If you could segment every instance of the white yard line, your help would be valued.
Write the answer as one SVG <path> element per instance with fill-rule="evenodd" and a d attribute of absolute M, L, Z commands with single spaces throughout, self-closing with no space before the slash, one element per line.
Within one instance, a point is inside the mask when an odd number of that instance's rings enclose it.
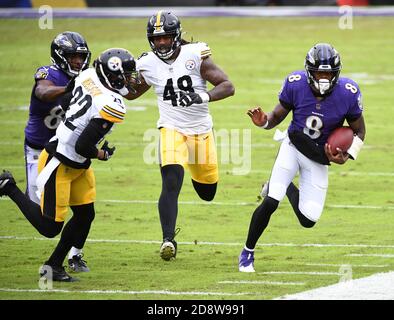
<path fill-rule="evenodd" d="M 258 272 L 258 274 L 272 274 L 291 275 L 320 275 L 318 276 L 325 275 L 343 275 L 343 273 L 333 272 L 312 272 L 294 271 L 271 271 L 269 272 Z"/>
<path fill-rule="evenodd" d="M 230 281 L 220 281 L 217 283 L 222 284 L 252 284 L 271 285 L 281 285 L 285 286 L 288 285 L 293 286 L 293 285 L 297 286 L 297 285 L 301 286 L 305 285 L 305 282 L 291 282 L 271 281 L 255 281 L 251 280 L 251 281 L 246 280 L 232 281 L 228 280 Z"/>
<path fill-rule="evenodd" d="M 210 206 L 255 206 L 259 203 L 257 202 L 228 201 L 224 202 L 216 201 L 209 202 L 197 201 L 179 201 L 178 204 L 189 205 L 194 205 L 201 206 L 199 205 Z M 334 204 L 330 205 L 325 205 L 325 207 L 330 208 L 355 209 L 360 209 L 383 210 L 394 210 L 394 206 L 387 206 L 365 205 L 338 204 Z M 125 200 L 105 199 L 100 200 L 95 201 L 97 202 L 111 203 L 130 204 L 138 204 L 157 205 L 157 200 Z M 10 198 L 0 198 L 0 201 L 10 201 Z M 283 202 L 282 206 L 288 207 L 291 205 Z"/>
<path fill-rule="evenodd" d="M 111 172 L 116 171 L 154 171 L 158 172 L 158 168 L 156 164 L 152 164 L 147 167 L 143 166 L 139 167 L 127 168 L 122 167 L 102 166 L 95 167 L 94 170 L 102 172 L 111 171 Z M 352 171 L 346 172 L 348 171 L 330 171 L 328 175 L 337 175 L 344 176 L 348 175 L 353 176 L 377 176 L 390 177 L 394 177 L 394 172 L 372 172 Z M 270 174 L 272 170 L 255 169 L 251 169 L 249 173 L 261 173 Z M 16 169 L 25 170 L 25 165 L 9 165 L 3 169 Z M 143 144 L 137 143 L 127 143 L 128 146 L 138 146 Z M 0 142 L 0 145 L 5 144 L 9 145 L 13 145 L 16 143 L 12 142 L 6 143 Z M 224 168 L 219 168 L 219 172 L 226 172 L 229 170 Z"/>
<path fill-rule="evenodd" d="M 347 254 L 347 256 L 356 257 L 375 257 L 390 258 L 394 258 L 394 254 Z"/>
<path fill-rule="evenodd" d="M 387 248 L 391 249 L 394 248 L 394 245 L 385 245 L 363 244 L 330 244 L 308 243 L 301 244 L 291 243 L 266 243 L 264 244 L 257 244 L 258 247 L 317 247 L 321 248 L 334 247 L 366 248 Z M 141 244 L 161 244 L 163 241 L 155 240 L 146 240 L 124 239 L 89 239 L 88 237 L 87 242 L 98 243 L 118 243 Z M 58 238 L 31 237 L 8 235 L 1 235 L 0 240 L 7 240 L 30 241 L 57 241 L 60 239 Z M 244 244 L 239 242 L 238 243 L 232 242 L 215 242 L 203 241 L 193 242 L 195 241 L 188 242 L 178 242 L 178 244 L 187 245 L 198 245 L 207 246 L 211 245 L 222 246 L 236 246 L 242 248 Z"/>
<path fill-rule="evenodd" d="M 394 300 L 394 272 L 389 272 L 387 273 L 379 273 L 363 278 L 341 282 L 328 286 L 314 289 L 294 294 L 286 295 L 275 299 L 278 300 Z"/>
<path fill-rule="evenodd" d="M 334 264 L 316 263 L 307 263 L 302 265 L 313 266 L 320 266 L 337 267 L 341 267 L 345 265 L 349 265 L 352 267 L 372 268 L 382 268 L 390 266 L 388 264 L 382 265 L 378 265 L 360 264 L 353 264 L 346 262 L 348 263 L 338 264 Z"/>
<path fill-rule="evenodd" d="M 142 294 L 144 295 L 148 294 L 161 295 L 180 295 L 203 296 L 240 296 L 249 294 L 251 293 L 238 293 L 216 292 L 210 292 L 188 291 L 183 292 L 181 291 L 157 290 L 143 290 L 139 291 L 127 290 L 76 290 L 54 289 L 47 290 L 35 289 L 22 289 L 4 288 L 0 288 L 0 292 L 9 292 L 32 293 L 69 293 L 73 294 L 77 293 L 88 294 L 113 294 L 136 295 Z"/>

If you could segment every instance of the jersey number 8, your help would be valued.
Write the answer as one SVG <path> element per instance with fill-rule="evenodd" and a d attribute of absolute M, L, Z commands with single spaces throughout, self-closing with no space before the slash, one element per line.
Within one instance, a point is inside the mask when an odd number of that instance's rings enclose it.
<path fill-rule="evenodd" d="M 49 114 L 44 118 L 44 122 L 46 127 L 50 129 L 56 129 L 59 125 L 62 120 L 63 120 L 65 113 L 60 105 L 58 106 L 56 106 L 50 110 Z"/>

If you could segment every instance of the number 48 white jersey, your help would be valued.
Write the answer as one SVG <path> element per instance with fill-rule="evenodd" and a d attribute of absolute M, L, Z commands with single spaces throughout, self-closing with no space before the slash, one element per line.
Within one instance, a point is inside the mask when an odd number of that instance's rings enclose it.
<path fill-rule="evenodd" d="M 178 105 L 178 100 L 180 91 L 201 93 L 207 91 L 206 81 L 201 76 L 200 69 L 203 59 L 211 55 L 211 49 L 204 43 L 191 43 L 181 46 L 180 52 L 176 60 L 169 64 L 160 59 L 152 52 L 144 53 L 137 61 L 137 69 L 142 75 L 148 85 L 153 86 L 157 97 L 160 117 L 157 123 L 157 127 L 163 127 L 175 129 L 185 134 L 199 134 L 209 132 L 212 128 L 212 118 L 209 112 L 208 103 L 199 104 L 195 104 L 188 107 L 182 107 Z"/>
<path fill-rule="evenodd" d="M 70 102 L 70 106 L 66 113 L 64 122 L 61 123 L 57 129 L 55 138 L 59 141 L 56 151 L 76 163 L 84 163 L 87 159 L 75 152 L 75 146 L 76 142 L 83 131 L 87 126 L 92 118 L 99 118 L 107 120 L 113 123 L 119 123 L 123 122 L 125 116 L 126 110 L 122 96 L 104 87 L 100 81 L 94 69 L 91 68 L 82 72 L 75 80 L 75 87 L 73 91 L 73 97 Z"/>

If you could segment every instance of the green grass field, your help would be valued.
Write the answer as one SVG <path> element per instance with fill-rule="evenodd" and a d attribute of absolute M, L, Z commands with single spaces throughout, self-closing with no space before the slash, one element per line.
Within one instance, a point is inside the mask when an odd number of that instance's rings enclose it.
<path fill-rule="evenodd" d="M 158 165 L 144 163 L 143 153 L 149 142 L 143 140 L 145 131 L 155 128 L 158 113 L 152 89 L 140 99 L 126 104 L 131 107 L 143 107 L 147 109 L 130 108 L 125 124 L 118 126 L 107 139 L 118 147 L 115 155 L 108 163 L 94 162 L 97 184 L 96 217 L 84 250 L 91 272 L 79 275 L 80 282 L 65 284 L 54 283 L 54 288 L 64 291 L 40 292 L 38 284 L 38 267 L 48 258 L 57 242 L 41 237 L 8 198 L 0 198 L 0 299 L 203 299 L 218 299 L 263 300 L 337 283 L 341 277 L 340 265 L 351 265 L 353 279 L 394 269 L 394 217 L 394 159 L 392 91 L 394 87 L 393 40 L 394 18 L 354 17 L 352 30 L 340 30 L 337 18 L 182 18 L 185 38 L 208 42 L 212 50 L 214 61 L 226 71 L 236 88 L 236 96 L 209 104 L 216 130 L 251 133 L 251 171 L 246 175 L 235 175 L 233 169 L 242 166 L 234 159 L 220 165 L 220 182 L 215 201 L 208 205 L 199 199 L 192 188 L 190 174 L 186 173 L 179 206 L 178 225 L 182 230 L 177 237 L 179 246 L 177 260 L 168 262 L 162 261 L 159 256 L 161 232 L 156 203 L 160 193 L 161 183 Z M 358 82 L 363 93 L 367 131 L 365 147 L 356 162 L 350 161 L 344 166 L 333 165 L 330 169 L 330 181 L 325 210 L 318 224 L 313 229 L 303 229 L 299 224 L 287 200 L 283 201 L 256 248 L 255 274 L 241 274 L 237 268 L 238 255 L 245 241 L 251 215 L 257 204 L 257 196 L 262 183 L 267 180 L 279 145 L 272 140 L 274 131 L 263 131 L 253 127 L 246 113 L 247 108 L 260 104 L 268 112 L 276 105 L 278 92 L 285 76 L 293 70 L 302 69 L 307 50 L 316 42 L 331 42 L 341 54 L 343 65 L 342 75 L 351 77 Z M 54 21 L 54 30 L 40 30 L 36 20 L 0 20 L 0 67 L 0 169 L 11 169 L 21 189 L 25 188 L 25 174 L 23 152 L 23 131 L 28 115 L 28 107 L 35 68 L 49 62 L 49 45 L 54 36 L 64 30 L 78 31 L 85 36 L 95 57 L 107 47 L 126 47 L 136 56 L 149 49 L 145 34 L 146 19 L 61 19 Z M 228 151 L 218 138 L 219 156 Z M 290 116 L 279 127 L 284 131 L 290 120 Z M 386 253 L 386 257 L 369 255 Z M 242 152 L 242 139 L 237 151 Z"/>

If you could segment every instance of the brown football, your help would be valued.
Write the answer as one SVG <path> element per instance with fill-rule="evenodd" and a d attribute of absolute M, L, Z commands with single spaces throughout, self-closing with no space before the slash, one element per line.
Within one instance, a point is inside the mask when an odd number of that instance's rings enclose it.
<path fill-rule="evenodd" d="M 338 153 L 335 149 L 339 148 L 344 152 L 346 152 L 350 147 L 353 141 L 354 132 L 351 128 L 347 126 L 343 126 L 336 129 L 332 132 L 327 141 L 327 143 L 331 146 L 331 150 L 334 156 Z"/>

